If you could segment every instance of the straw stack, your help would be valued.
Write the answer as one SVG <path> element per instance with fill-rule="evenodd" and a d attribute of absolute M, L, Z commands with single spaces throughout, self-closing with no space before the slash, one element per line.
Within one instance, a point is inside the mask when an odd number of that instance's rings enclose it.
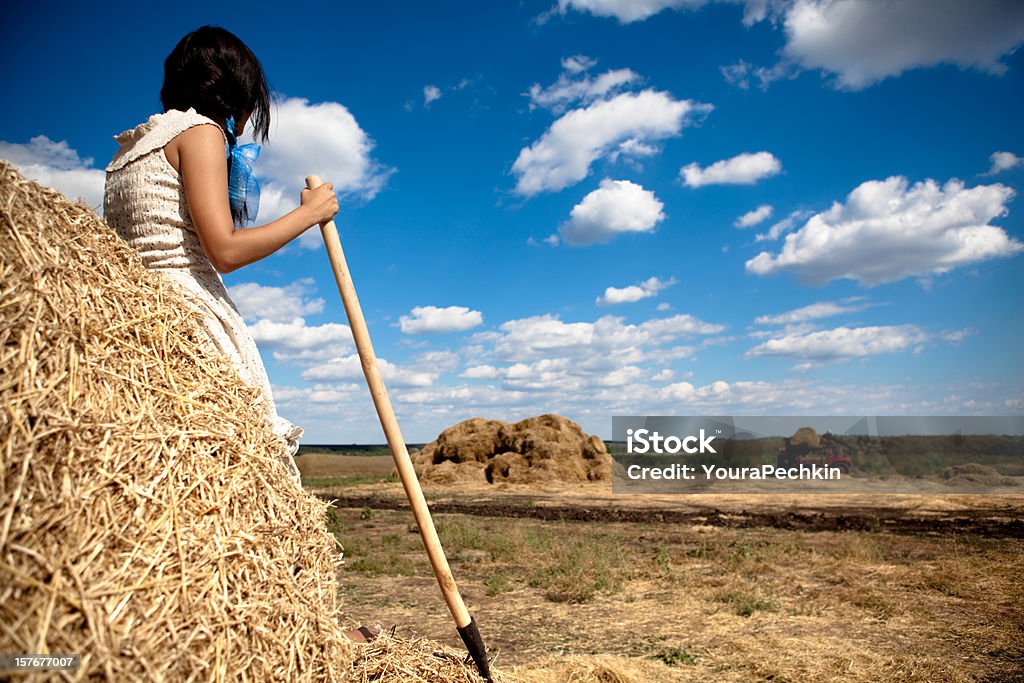
<path fill-rule="evenodd" d="M 158 275 L 143 268 L 138 258 L 91 210 L 26 180 L 0 161 L 0 548 L 0 652 L 82 654 L 82 671 L 68 675 L 120 680 L 342 680 L 351 674 L 354 647 L 344 637 L 338 618 L 335 577 L 341 551 L 325 526 L 325 505 L 302 490 L 280 461 L 286 445 L 273 435 L 256 403 L 259 390 L 244 384 L 227 361 L 204 352 L 195 332 L 197 317 Z"/>

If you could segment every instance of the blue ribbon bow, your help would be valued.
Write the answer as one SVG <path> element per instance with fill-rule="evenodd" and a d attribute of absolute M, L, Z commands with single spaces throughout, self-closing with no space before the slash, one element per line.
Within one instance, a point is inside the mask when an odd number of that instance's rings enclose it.
<path fill-rule="evenodd" d="M 260 190 L 259 183 L 254 173 L 252 164 L 259 158 L 260 146 L 254 143 L 238 145 L 234 130 L 234 118 L 229 116 L 226 124 L 229 147 L 227 153 L 228 163 L 229 201 L 234 224 L 242 229 L 255 221 L 259 210 Z"/>

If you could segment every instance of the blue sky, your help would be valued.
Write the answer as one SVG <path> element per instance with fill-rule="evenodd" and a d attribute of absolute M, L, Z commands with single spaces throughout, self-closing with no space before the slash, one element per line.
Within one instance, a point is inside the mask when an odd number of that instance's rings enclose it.
<path fill-rule="evenodd" d="M 514 3 L 370 3 L 287 9 L 277 3 L 184 3 L 175 9 L 114 2 L 98 7 L 69 2 L 42 13 L 24 4 L 9 9 L 0 31 L 4 106 L 0 113 L 0 157 L 67 194 L 101 203 L 104 167 L 117 148 L 112 137 L 158 111 L 163 58 L 185 32 L 206 23 L 224 26 L 244 39 L 261 59 L 278 98 L 271 138 L 255 168 L 263 186 L 262 220 L 294 207 L 306 173 L 318 173 L 342 189 L 338 228 L 406 440 L 430 441 L 442 428 L 473 415 L 508 420 L 555 411 L 608 438 L 613 414 L 845 415 L 1020 414 L 1024 411 L 1021 359 L 1024 226 L 1019 194 L 1024 176 L 1024 6 L 1016 2 L 763 0 L 548 0 Z M 270 258 L 223 277 L 261 346 L 282 414 L 306 429 L 305 443 L 382 442 L 317 228 Z"/>

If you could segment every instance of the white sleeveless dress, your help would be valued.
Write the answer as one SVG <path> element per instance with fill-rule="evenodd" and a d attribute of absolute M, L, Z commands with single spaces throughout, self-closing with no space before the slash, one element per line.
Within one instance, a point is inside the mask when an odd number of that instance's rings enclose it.
<path fill-rule="evenodd" d="M 151 116 L 148 121 L 115 137 L 121 146 L 107 167 L 104 201 L 104 218 L 117 234 L 138 251 L 145 266 L 177 284 L 189 302 L 204 315 L 204 325 L 199 335 L 212 348 L 230 358 L 243 380 L 263 389 L 263 408 L 274 432 L 288 444 L 286 464 L 294 475 L 298 473 L 292 458 L 296 453 L 303 430 L 277 414 L 269 379 L 259 351 L 236 306 L 229 296 L 221 278 L 206 256 L 192 222 L 180 175 L 167 160 L 162 148 L 180 133 L 196 125 L 218 124 L 190 108 L 186 112 L 174 110 Z"/>

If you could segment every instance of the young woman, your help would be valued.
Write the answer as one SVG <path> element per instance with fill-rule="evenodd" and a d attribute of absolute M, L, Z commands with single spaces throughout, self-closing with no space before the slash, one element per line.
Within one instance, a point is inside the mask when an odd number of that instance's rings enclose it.
<path fill-rule="evenodd" d="M 301 193 L 301 205 L 283 217 L 258 227 L 237 229 L 247 212 L 238 187 L 229 187 L 229 165 L 240 162 L 231 156 L 235 140 L 250 123 L 258 140 L 267 140 L 270 121 L 269 89 L 260 62 L 242 41 L 224 29 L 206 26 L 187 34 L 167 57 L 161 97 L 164 112 L 150 117 L 146 122 L 117 136 L 120 148 L 107 168 L 103 217 L 118 234 L 139 251 L 144 265 L 176 283 L 189 301 L 204 315 L 202 334 L 212 352 L 222 352 L 232 360 L 244 380 L 263 389 L 262 405 L 272 428 L 288 445 L 287 467 L 298 477 L 293 458 L 304 430 L 277 415 L 267 374 L 258 350 L 220 276 L 268 256 L 311 227 L 334 217 L 338 211 L 338 202 L 331 183 Z M 346 632 L 351 641 L 368 642 L 381 630 L 379 624 Z M 230 173 L 233 183 L 240 174 Z"/>
<path fill-rule="evenodd" d="M 288 443 L 287 466 L 297 475 L 293 458 L 303 431 L 277 414 L 267 374 L 258 350 L 220 276 L 268 256 L 312 226 L 335 216 L 339 205 L 331 183 L 301 193 L 301 206 L 282 217 L 259 227 L 239 229 L 246 208 L 238 198 L 240 187 L 229 188 L 229 164 L 241 163 L 231 154 L 237 136 L 251 123 L 255 138 L 266 141 L 270 122 L 269 90 L 263 69 L 252 51 L 238 38 L 224 29 L 206 26 L 185 35 L 166 59 L 161 97 L 164 111 L 138 126 L 115 137 L 121 146 L 107 168 L 103 217 L 120 236 L 139 251 L 144 264 L 178 284 L 190 302 L 204 314 L 204 340 L 232 360 L 244 380 L 263 389 L 262 406 L 275 433 Z"/>

